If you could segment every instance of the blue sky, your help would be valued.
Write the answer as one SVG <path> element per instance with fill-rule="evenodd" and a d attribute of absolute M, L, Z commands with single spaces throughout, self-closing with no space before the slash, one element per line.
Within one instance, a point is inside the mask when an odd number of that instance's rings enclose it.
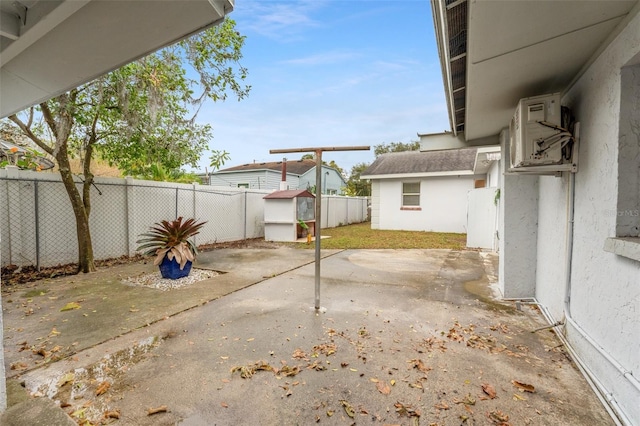
<path fill-rule="evenodd" d="M 325 161 L 333 160 L 347 172 L 357 163 L 374 161 L 373 146 L 380 143 L 407 142 L 418 139 L 417 133 L 431 133 L 449 130 L 449 125 L 429 1 L 334 0 L 266 1 L 237 0 L 234 10 L 229 16 L 236 21 L 236 29 L 247 37 L 241 64 L 249 69 L 248 83 L 253 87 L 248 97 L 239 102 L 231 98 L 224 102 L 207 104 L 201 111 L 198 120 L 212 125 L 214 137 L 210 144 L 211 149 L 229 151 L 231 159 L 222 167 L 228 167 L 253 162 L 280 161 L 284 155 L 269 155 L 269 149 L 326 146 L 371 145 L 371 151 L 338 152 L 322 154 Z M 201 170 L 208 166 L 210 153 L 206 152 L 200 161 Z M 300 158 L 302 154 L 286 154 L 289 160 Z"/>

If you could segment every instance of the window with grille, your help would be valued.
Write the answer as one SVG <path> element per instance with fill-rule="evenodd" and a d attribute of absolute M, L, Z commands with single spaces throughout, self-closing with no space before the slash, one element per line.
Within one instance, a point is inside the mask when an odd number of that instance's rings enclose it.
<path fill-rule="evenodd" d="M 420 182 L 402 182 L 402 207 L 420 207 Z"/>

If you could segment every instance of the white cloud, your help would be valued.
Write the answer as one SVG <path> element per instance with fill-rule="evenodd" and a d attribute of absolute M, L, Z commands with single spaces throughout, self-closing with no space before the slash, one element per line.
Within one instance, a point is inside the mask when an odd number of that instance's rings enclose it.
<path fill-rule="evenodd" d="M 237 15 L 242 15 L 242 20 L 245 21 L 244 28 L 250 32 L 279 41 L 291 41 L 300 37 L 307 29 L 320 27 L 322 23 L 310 17 L 313 13 L 325 6 L 327 2 L 322 0 L 280 1 L 259 1 L 243 0 L 242 2 L 238 2 L 232 16 Z"/>

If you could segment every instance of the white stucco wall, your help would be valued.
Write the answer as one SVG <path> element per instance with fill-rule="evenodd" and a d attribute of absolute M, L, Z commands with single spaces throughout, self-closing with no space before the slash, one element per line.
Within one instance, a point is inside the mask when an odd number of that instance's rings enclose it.
<path fill-rule="evenodd" d="M 486 187 L 500 187 L 500 161 L 493 161 L 487 173 L 486 183 Z"/>
<path fill-rule="evenodd" d="M 499 204 L 499 214 L 500 218 L 498 230 L 500 259 L 499 266 L 499 288 L 505 298 L 535 298 L 536 273 L 537 227 L 538 193 L 538 179 L 533 176 L 520 176 L 505 174 L 508 167 L 508 160 L 500 161 L 500 169 L 502 174 L 501 189 Z M 510 154 L 509 147 L 509 132 L 506 128 L 501 133 L 500 137 L 502 150 L 502 158 L 508 159 Z"/>
<path fill-rule="evenodd" d="M 605 239 L 615 236 L 617 210 L 619 173 L 637 173 L 637 165 L 634 170 L 618 170 L 618 132 L 620 116 L 621 68 L 640 58 L 640 14 L 636 14 L 626 27 L 585 72 L 563 98 L 563 104 L 570 107 L 581 126 L 581 141 L 578 172 L 576 178 L 574 237 L 570 312 L 574 320 L 591 338 L 636 379 L 640 377 L 640 277 L 640 262 L 603 251 Z M 566 202 L 567 178 L 540 177 L 539 182 L 539 199 L 536 296 L 558 320 L 562 318 L 563 290 L 564 285 L 562 267 L 566 221 Z M 569 325 L 566 329 L 567 337 L 582 358 L 620 406 L 632 424 L 640 424 L 640 392 L 580 335 L 575 327 Z"/>
<path fill-rule="evenodd" d="M 562 319 L 563 315 L 564 291 L 565 287 L 564 282 L 566 263 L 567 209 L 567 193 L 568 179 L 566 175 L 561 177 L 544 176 L 538 177 L 538 229 L 536 265 L 536 286 L 535 297 L 547 307 L 556 319 Z"/>
<path fill-rule="evenodd" d="M 372 180 L 371 183 L 371 229 L 380 229 L 380 207 L 381 203 L 380 196 L 380 180 Z"/>
<path fill-rule="evenodd" d="M 389 179 L 373 180 L 372 215 L 372 228 L 377 221 L 379 229 L 423 231 L 445 232 L 466 233 L 467 221 L 467 193 L 474 188 L 474 180 L 483 177 L 466 175 L 468 176 L 455 176 L 424 178 L 420 180 L 421 184 L 420 189 L 420 211 L 408 210 L 401 210 L 402 198 L 402 183 L 417 180 L 407 179 Z"/>

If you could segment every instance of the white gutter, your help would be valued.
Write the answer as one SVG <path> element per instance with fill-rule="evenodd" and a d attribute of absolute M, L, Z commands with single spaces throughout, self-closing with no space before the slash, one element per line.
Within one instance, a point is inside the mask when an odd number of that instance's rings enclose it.
<path fill-rule="evenodd" d="M 401 179 L 410 178 L 433 177 L 456 176 L 468 176 L 477 174 L 470 170 L 460 170 L 456 171 L 431 172 L 419 173 L 407 173 L 389 174 L 367 175 L 361 175 L 360 178 L 363 179 L 394 179 L 403 178 Z"/>

